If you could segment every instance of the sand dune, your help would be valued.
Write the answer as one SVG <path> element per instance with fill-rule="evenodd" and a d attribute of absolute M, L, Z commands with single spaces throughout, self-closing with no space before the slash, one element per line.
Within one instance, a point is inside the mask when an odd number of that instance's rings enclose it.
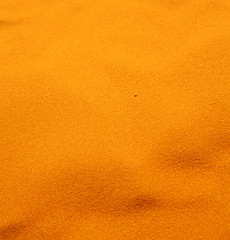
<path fill-rule="evenodd" d="M 230 240 L 230 235 L 230 75 L 230 5 L 228 0 L 186 0 L 99 0 L 77 0 L 43 1 L 1 0 L 0 5 L 0 179 L 0 240 L 7 240 L 60 240 L 199 240 Z"/>

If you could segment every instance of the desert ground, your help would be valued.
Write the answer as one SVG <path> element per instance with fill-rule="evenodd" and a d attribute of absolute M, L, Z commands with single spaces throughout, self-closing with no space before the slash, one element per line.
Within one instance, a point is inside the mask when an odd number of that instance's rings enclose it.
<path fill-rule="evenodd" d="M 201 240 L 230 240 L 230 3 L 223 0 L 125 0 L 51 0 L 45 1 L 1 0 L 0 7 L 0 212 L 0 240 Z"/>

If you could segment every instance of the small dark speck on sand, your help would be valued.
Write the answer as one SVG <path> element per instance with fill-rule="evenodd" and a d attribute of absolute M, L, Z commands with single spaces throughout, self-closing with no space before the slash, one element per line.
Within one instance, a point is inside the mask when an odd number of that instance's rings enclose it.
<path fill-rule="evenodd" d="M 134 97 L 137 97 L 137 95 L 134 95 Z"/>

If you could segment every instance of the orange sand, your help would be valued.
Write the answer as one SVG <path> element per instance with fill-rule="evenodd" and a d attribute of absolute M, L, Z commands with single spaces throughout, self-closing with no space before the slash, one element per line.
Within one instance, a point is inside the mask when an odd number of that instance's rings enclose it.
<path fill-rule="evenodd" d="M 230 47 L 230 5 L 228 0 L 124 0 L 59 0 L 30 0 L 1 0 L 0 5 L 0 177 L 0 240 L 7 240 L 171 240 L 230 240 Z"/>

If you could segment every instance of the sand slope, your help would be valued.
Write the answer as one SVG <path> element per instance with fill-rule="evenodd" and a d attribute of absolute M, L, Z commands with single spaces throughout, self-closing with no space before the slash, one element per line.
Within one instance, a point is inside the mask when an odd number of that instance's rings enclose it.
<path fill-rule="evenodd" d="M 230 109 L 230 5 L 228 1 L 214 0 L 197 1 L 183 0 L 118 0 L 82 1 L 78 0 L 44 1 L 2 0 L 0 4 L 0 170 L 0 239 L 21 240 L 33 239 L 38 240 L 52 239 L 107 240 L 226 240 L 230 239 Z"/>

